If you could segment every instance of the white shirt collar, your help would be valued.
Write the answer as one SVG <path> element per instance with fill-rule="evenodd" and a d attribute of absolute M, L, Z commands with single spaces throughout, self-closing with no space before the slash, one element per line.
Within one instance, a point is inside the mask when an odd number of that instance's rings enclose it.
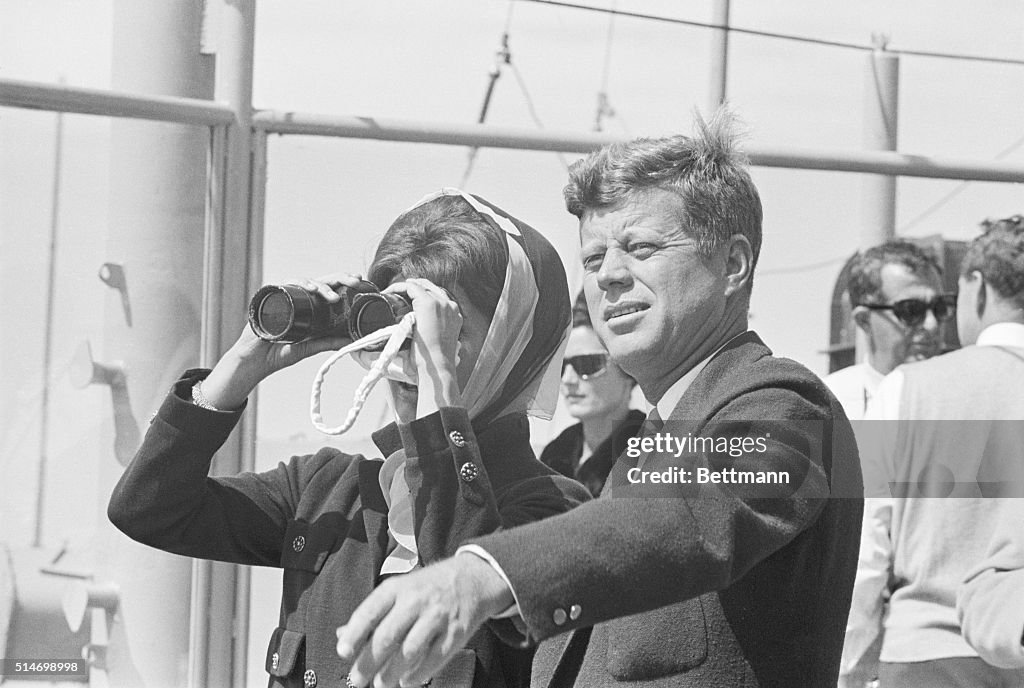
<path fill-rule="evenodd" d="M 1020 347 L 1024 348 L 1024 324 L 1013 322 L 999 322 L 986 327 L 979 335 L 976 344 L 979 346 L 1003 346 Z"/>
<path fill-rule="evenodd" d="M 658 408 L 658 413 L 663 420 L 667 420 L 675 409 L 684 394 L 699 374 L 716 354 L 737 337 L 749 331 L 749 329 L 730 338 L 708 356 L 697 364 L 668 388 L 659 401 L 654 406 Z"/>
<path fill-rule="evenodd" d="M 865 392 L 866 391 L 868 398 L 872 397 L 877 391 L 885 375 L 873 367 L 870 362 L 864 362 L 864 373 L 862 379 Z"/>

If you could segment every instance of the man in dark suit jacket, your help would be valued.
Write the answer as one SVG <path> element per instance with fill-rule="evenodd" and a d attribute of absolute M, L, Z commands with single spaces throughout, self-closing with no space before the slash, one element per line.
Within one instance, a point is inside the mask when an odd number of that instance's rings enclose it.
<path fill-rule="evenodd" d="M 636 379 L 655 409 L 648 424 L 617 465 L 601 498 L 546 521 L 481 537 L 450 559 L 376 590 L 339 631 L 338 654 L 354 664 L 351 673 L 355 685 L 410 685 L 427 680 L 478 624 L 487 621 L 508 640 L 540 641 L 531 684 L 535 686 L 765 686 L 822 687 L 835 685 L 855 570 L 862 510 L 860 467 L 850 425 L 834 397 L 813 374 L 795 362 L 776 358 L 747 326 L 750 290 L 761 241 L 761 202 L 742 157 L 736 151 L 727 112 L 700 123 L 696 134 L 610 145 L 573 166 L 565 192 L 567 207 L 580 221 L 585 293 L 595 328 L 615 362 Z"/>

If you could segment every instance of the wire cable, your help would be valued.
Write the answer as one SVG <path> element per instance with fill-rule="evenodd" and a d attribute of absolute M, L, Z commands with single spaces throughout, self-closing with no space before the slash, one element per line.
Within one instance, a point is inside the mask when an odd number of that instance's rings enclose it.
<path fill-rule="evenodd" d="M 560 0 L 515 0 L 521 2 L 532 2 L 537 4 L 602 13 L 609 13 L 615 15 L 699 28 L 722 30 L 733 33 L 825 46 L 866 51 L 876 50 L 876 46 L 870 45 L 825 39 L 724 25 L 675 18 L 571 3 Z M 1024 66 L 1024 59 L 1009 58 L 908 49 L 904 50 L 889 48 L 888 52 L 919 57 L 938 58 Z"/>
<path fill-rule="evenodd" d="M 963 181 L 917 216 L 903 225 L 898 232 L 901 236 L 908 230 L 919 224 L 951 200 L 969 186 L 973 181 Z M 758 274 L 764 275 L 791 274 L 811 271 L 827 267 L 846 260 L 849 256 L 838 256 L 827 260 L 809 264 L 762 270 Z M 1024 137 L 1021 137 L 997 154 L 994 159 L 999 160 L 1004 158 L 1017 149 L 1024 145 Z"/>
<path fill-rule="evenodd" d="M 971 180 L 961 182 L 935 202 L 900 228 L 899 233 L 901 234 L 916 226 L 929 217 L 971 185 Z M 996 155 L 994 160 L 999 160 L 1004 158 L 1024 144 L 1024 137 L 1022 137 Z"/>
<path fill-rule="evenodd" d="M 603 131 L 603 124 L 605 117 L 615 117 L 615 110 L 611 105 L 607 93 L 608 79 L 609 81 L 611 51 L 614 34 L 614 24 L 616 13 L 609 13 L 608 26 L 606 35 L 601 84 L 597 97 L 597 106 L 595 116 L 594 131 L 599 132 Z M 609 9 L 614 10 L 617 2 L 612 0 Z"/>
<path fill-rule="evenodd" d="M 822 261 L 807 264 L 768 269 L 761 270 L 756 273 L 758 275 L 767 275 L 790 274 L 813 271 L 834 265 L 849 259 L 847 255 L 833 257 Z"/>
<path fill-rule="evenodd" d="M 502 73 L 502 65 L 511 65 L 511 54 L 509 46 L 509 35 L 515 2 L 509 0 L 499 49 L 496 51 L 494 64 L 488 75 L 489 79 L 480 113 L 476 122 L 481 125 L 485 122 L 496 84 Z M 479 147 L 472 147 L 469 151 L 466 167 L 462 176 L 459 187 L 465 189 L 475 164 L 479 151 Z"/>
<path fill-rule="evenodd" d="M 509 63 L 525 101 L 530 115 L 538 129 L 544 129 L 543 123 L 537 113 L 531 96 L 528 90 L 524 79 L 516 64 L 513 62 Z M 559 152 L 556 154 L 563 167 L 568 171 L 568 165 L 563 154 Z"/>

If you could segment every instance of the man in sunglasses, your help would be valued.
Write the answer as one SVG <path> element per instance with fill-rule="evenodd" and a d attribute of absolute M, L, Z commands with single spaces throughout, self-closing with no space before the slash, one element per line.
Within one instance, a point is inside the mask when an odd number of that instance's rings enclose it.
<path fill-rule="evenodd" d="M 612 144 L 573 165 L 565 194 L 567 209 L 578 218 L 584 274 L 583 287 L 594 328 L 616 363 L 633 378 L 654 408 L 638 440 L 638 456 L 627 452 L 617 461 L 602 496 L 560 516 L 466 542 L 451 559 L 381 583 L 339 632 L 339 654 L 355 662 L 356 685 L 365 686 L 374 675 L 402 677 L 401 685 L 418 685 L 453 656 L 471 631 L 485 621 L 508 642 L 539 642 L 530 683 L 536 687 L 621 688 L 732 686 L 833 686 L 837 680 L 844 627 L 853 585 L 863 504 L 860 466 L 852 429 L 837 400 L 816 375 L 797 363 L 776 357 L 748 326 L 750 294 L 762 236 L 762 205 L 726 109 L 709 122 L 698 120 L 695 134 Z M 739 468 L 754 476 L 785 472 L 793 483 L 769 485 L 733 482 L 727 471 Z M 687 442 L 697 438 L 704 449 L 654 450 L 658 442 Z M 706 439 L 725 440 L 731 451 L 707 448 Z M 659 477 L 641 483 L 634 470 Z M 694 477 L 715 467 L 717 479 Z"/>
<path fill-rule="evenodd" d="M 943 323 L 955 315 L 955 296 L 942 294 L 941 277 L 938 265 L 924 250 L 909 241 L 894 239 L 860 253 L 852 264 L 848 281 L 848 290 L 854 321 L 867 339 L 867 356 L 864 362 L 835 372 L 825 378 L 825 382 L 837 397 L 851 420 L 860 420 L 884 376 L 903 363 L 927 359 L 941 352 Z"/>
<path fill-rule="evenodd" d="M 1024 532 L 1019 497 L 1024 497 L 1024 287 L 1024 216 L 983 222 L 984 233 L 971 242 L 961 264 L 956 315 L 962 349 L 929 360 L 900 366 L 882 381 L 859 433 L 865 480 L 865 537 L 849 622 L 849 637 L 862 643 L 881 635 L 881 655 L 873 667 L 865 656 L 849 668 L 857 680 L 878 676 L 880 688 L 911 686 L 1000 688 L 1024 686 L 1024 669 L 1003 669 L 985 662 L 967 641 L 1004 648 L 1019 645 L 1024 627 L 1020 588 L 988 586 L 998 575 L 975 581 L 972 574 L 983 570 L 990 539 L 1009 520 L 1015 533 Z M 972 578 L 972 593 L 982 592 L 963 608 L 968 626 L 960 627 L 955 606 L 958 589 L 967 576 Z"/>

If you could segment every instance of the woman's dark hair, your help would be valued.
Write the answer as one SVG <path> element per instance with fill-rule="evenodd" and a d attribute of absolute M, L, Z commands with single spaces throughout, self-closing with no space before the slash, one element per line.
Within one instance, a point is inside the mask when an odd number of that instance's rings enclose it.
<path fill-rule="evenodd" d="M 458 196 L 442 196 L 402 214 L 394 221 L 380 242 L 367 277 L 380 288 L 385 288 L 397 277 L 421 277 L 452 291 L 460 284 L 473 305 L 489 318 L 493 317 L 504 283 L 508 254 L 502 230 Z"/>

